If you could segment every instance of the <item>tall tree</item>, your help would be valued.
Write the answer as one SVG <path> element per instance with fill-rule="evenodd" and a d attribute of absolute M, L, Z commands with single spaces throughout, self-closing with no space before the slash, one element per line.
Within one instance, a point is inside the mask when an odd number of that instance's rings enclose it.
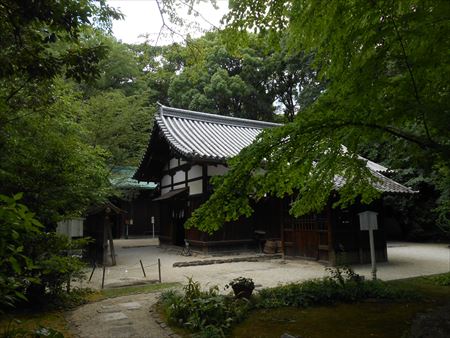
<path fill-rule="evenodd" d="M 2 194 L 12 195 L 23 191 L 23 200 L 45 225 L 53 224 L 62 216 L 77 215 L 92 203 L 103 199 L 109 194 L 109 185 L 107 179 L 109 171 L 105 164 L 104 159 L 106 155 L 102 149 L 94 147 L 86 143 L 87 136 L 86 131 L 78 124 L 78 117 L 82 108 L 79 94 L 73 84 L 67 84 L 63 79 L 54 82 L 54 87 L 52 92 L 54 103 L 45 107 L 45 114 L 31 113 L 26 109 L 17 113 L 23 116 L 3 126 L 2 131 L 5 135 L 0 154 L 0 190 Z"/>
<path fill-rule="evenodd" d="M 264 52 L 262 47 L 258 49 L 256 43 L 232 52 L 228 50 L 219 33 L 208 33 L 202 38 L 192 41 L 187 46 L 190 52 L 186 61 L 186 65 L 179 74 L 173 77 L 168 91 L 170 104 L 174 106 L 220 114 L 262 120 L 273 120 L 273 108 L 274 95 L 266 90 L 266 83 L 268 79 L 267 69 L 264 65 Z"/>
<path fill-rule="evenodd" d="M 85 142 L 86 136 L 85 131 L 77 122 L 83 106 L 77 88 L 65 80 L 90 81 L 98 75 L 98 62 L 106 55 L 107 47 L 90 32 L 109 29 L 112 17 L 119 18 L 120 14 L 108 7 L 104 0 L 24 1 L 6 1 L 0 3 L 0 26 L 2 37 L 0 41 L 0 194 L 14 194 L 20 191 L 24 192 L 24 200 L 45 224 L 54 223 L 63 215 L 73 215 L 79 213 L 90 204 L 105 198 L 108 188 L 107 173 L 102 150 L 94 148 Z"/>
<path fill-rule="evenodd" d="M 136 95 L 126 96 L 119 90 L 112 90 L 108 91 L 103 91 L 89 98 L 84 105 L 84 113 L 80 123 L 87 129 L 87 141 L 93 146 L 100 147 L 108 152 L 106 157 L 107 162 L 110 166 L 119 165 L 138 165 L 148 141 L 148 136 L 152 127 L 152 116 L 157 107 L 147 107 L 144 96 Z"/>

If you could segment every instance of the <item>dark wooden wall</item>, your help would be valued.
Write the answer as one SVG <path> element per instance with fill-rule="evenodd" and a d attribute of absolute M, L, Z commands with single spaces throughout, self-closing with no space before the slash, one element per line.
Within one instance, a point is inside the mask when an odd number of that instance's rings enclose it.
<path fill-rule="evenodd" d="M 116 223 L 113 229 L 113 234 L 114 238 L 124 238 L 126 233 L 126 224 L 132 217 L 133 221 L 133 224 L 128 226 L 128 236 L 152 236 L 152 230 L 151 217 L 155 216 L 155 234 L 158 235 L 160 231 L 159 227 L 160 209 L 156 203 L 152 202 L 153 196 L 153 191 L 148 191 L 144 190 L 138 192 L 132 200 L 124 200 L 118 199 L 114 200 L 114 204 L 116 205 L 125 212 L 120 219 Z"/>
<path fill-rule="evenodd" d="M 379 228 L 374 233 L 377 261 L 387 261 L 386 243 L 381 205 L 381 201 L 375 202 L 368 206 L 363 206 L 357 203 L 347 209 L 331 209 L 332 201 L 330 201 L 322 213 L 306 215 L 299 217 L 294 217 L 289 214 L 289 197 L 283 201 L 282 207 L 283 241 L 285 255 L 327 262 L 333 265 L 361 263 L 370 263 L 370 253 L 368 232 L 360 230 L 358 213 L 367 210 L 379 212 L 378 220 Z"/>
<path fill-rule="evenodd" d="M 376 250 L 376 257 L 377 261 L 387 261 L 387 251 L 381 200 L 379 200 L 367 206 L 363 206 L 357 203 L 346 209 L 337 209 L 333 210 L 332 235 L 333 241 L 334 261 L 336 264 L 359 263 L 370 263 L 370 252 L 368 231 L 362 231 L 360 230 L 358 213 L 367 210 L 378 212 L 378 230 L 374 230 L 374 242 Z"/>
<path fill-rule="evenodd" d="M 255 234 L 255 230 L 266 231 L 265 239 L 281 239 L 280 215 L 279 200 L 269 198 L 261 201 L 255 205 L 255 212 L 250 218 L 242 217 L 236 221 L 227 223 L 219 230 L 213 234 L 208 234 L 195 229 L 189 229 L 185 230 L 182 226 L 192 212 L 200 206 L 206 199 L 205 195 L 198 195 L 196 196 L 187 196 L 158 202 L 160 210 L 160 230 L 160 239 L 162 243 L 177 245 L 182 245 L 185 243 L 180 240 L 186 238 L 192 246 L 197 247 L 204 251 L 226 249 L 232 249 L 241 247 L 254 248 L 257 244 Z M 179 217 L 180 210 L 184 210 L 184 217 Z"/>
<path fill-rule="evenodd" d="M 293 256 L 322 261 L 329 261 L 330 257 L 330 247 L 331 239 L 329 230 L 331 225 L 329 207 L 327 206 L 322 213 L 313 214 L 297 217 L 295 217 L 289 214 L 290 207 L 288 202 L 290 198 L 286 198 L 282 206 L 283 210 L 283 217 L 282 221 L 283 225 L 283 237 L 284 251 L 287 256 Z"/>

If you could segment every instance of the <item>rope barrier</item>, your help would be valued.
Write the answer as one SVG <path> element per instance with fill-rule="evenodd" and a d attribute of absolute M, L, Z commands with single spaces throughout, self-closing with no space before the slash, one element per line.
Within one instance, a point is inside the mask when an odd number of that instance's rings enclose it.
<path fill-rule="evenodd" d="M 158 266 L 158 279 L 161 284 L 161 263 L 158 257 L 158 261 L 159 262 L 147 265 L 144 265 L 140 258 L 139 263 L 126 267 L 110 267 L 102 266 L 102 280 L 101 284 L 102 290 L 104 287 L 105 279 L 106 275 L 115 274 L 119 277 L 126 275 L 131 271 L 141 269 L 143 274 L 146 279 L 146 275 L 145 268 L 149 268 L 151 267 Z M 90 282 L 95 271 L 98 266 L 94 262 L 92 271 L 89 278 L 89 282 Z"/>

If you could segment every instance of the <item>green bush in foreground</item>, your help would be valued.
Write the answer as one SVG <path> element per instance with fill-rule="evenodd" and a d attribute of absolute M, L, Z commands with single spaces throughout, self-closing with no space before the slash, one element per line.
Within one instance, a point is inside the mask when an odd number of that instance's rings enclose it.
<path fill-rule="evenodd" d="M 408 299 L 417 298 L 417 295 L 401 290 L 396 289 L 379 280 L 373 281 L 366 281 L 349 268 L 338 268 L 328 269 L 332 276 L 302 282 L 283 285 L 271 288 L 264 289 L 259 292 L 259 297 L 256 306 L 260 308 L 271 308 L 287 306 L 301 307 L 305 307 L 317 305 L 326 305 L 341 302 L 354 302 L 366 299 L 387 299 L 391 300 L 400 299 Z"/>
<path fill-rule="evenodd" d="M 219 290 L 217 286 L 213 287 L 206 291 L 202 291 L 199 283 L 189 279 L 187 284 L 183 289 L 183 294 L 171 290 L 162 294 L 161 299 L 161 303 L 170 323 L 187 329 L 193 332 L 199 332 L 198 337 L 221 337 L 235 324 L 239 322 L 245 318 L 249 307 L 248 301 L 232 297 L 219 294 Z"/>
<path fill-rule="evenodd" d="M 11 321 L 9 326 L 0 332 L 0 338 L 64 338 L 64 335 L 60 332 L 54 329 L 47 327 L 39 326 L 38 328 L 30 330 L 28 329 L 24 329 L 20 327 L 13 326 Z M 15 321 L 19 324 L 21 321 Z"/>
<path fill-rule="evenodd" d="M 65 236 L 50 232 L 43 232 L 44 227 L 35 217 L 33 213 L 24 205 L 20 201 L 22 194 L 18 194 L 12 197 L 5 196 L 0 194 L 0 313 L 10 311 L 15 307 L 29 308 L 31 306 L 38 308 L 53 306 L 65 306 L 68 299 L 71 303 L 79 303 L 76 292 L 73 297 L 69 294 L 71 282 L 79 280 L 84 276 L 83 270 L 84 264 L 79 257 L 72 255 L 73 252 L 79 252 L 87 243 L 87 239 L 71 240 Z"/>
<path fill-rule="evenodd" d="M 327 270 L 331 273 L 328 277 L 263 289 L 249 301 L 219 294 L 217 286 L 211 288 L 207 291 L 202 291 L 199 283 L 189 279 L 182 293 L 171 290 L 162 294 L 160 301 L 170 324 L 189 329 L 197 334 L 193 337 L 223 337 L 236 324 L 243 320 L 252 308 L 273 308 L 289 306 L 302 307 L 333 304 L 339 302 L 354 302 L 366 299 L 381 299 L 385 300 L 414 299 L 418 296 L 410 292 L 394 288 L 381 281 L 366 281 L 349 268 L 334 268 Z"/>
<path fill-rule="evenodd" d="M 450 272 L 443 274 L 438 276 L 430 277 L 431 280 L 436 284 L 442 286 L 450 286 Z"/>

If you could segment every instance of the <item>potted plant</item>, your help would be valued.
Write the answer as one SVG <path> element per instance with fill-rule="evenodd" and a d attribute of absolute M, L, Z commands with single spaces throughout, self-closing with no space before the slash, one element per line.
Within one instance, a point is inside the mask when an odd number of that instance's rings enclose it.
<path fill-rule="evenodd" d="M 239 277 L 234 279 L 226 286 L 232 288 L 237 299 L 238 298 L 244 298 L 249 299 L 255 287 L 255 285 L 252 279 L 243 277 Z"/>

